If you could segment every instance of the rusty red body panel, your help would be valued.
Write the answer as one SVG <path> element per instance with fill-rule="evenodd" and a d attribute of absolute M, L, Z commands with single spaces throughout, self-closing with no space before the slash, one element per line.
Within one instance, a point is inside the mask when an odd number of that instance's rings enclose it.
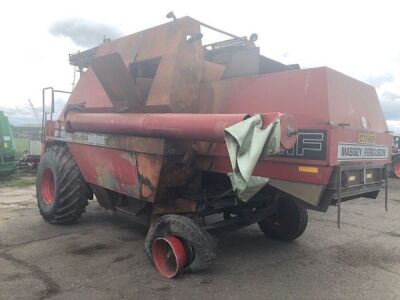
<path fill-rule="evenodd" d="M 246 114 L 171 114 L 167 113 L 163 114 L 113 113 L 84 113 L 70 112 L 66 120 L 67 126 L 71 132 L 83 132 L 104 133 L 141 136 L 175 139 L 181 139 L 224 143 L 224 129 L 242 121 L 250 115 Z M 289 128 L 295 132 L 296 126 L 295 122 L 291 116 L 278 113 L 263 113 L 261 116 L 263 120 L 263 124 L 266 126 L 276 120 L 280 120 L 282 130 L 281 135 L 281 144 L 284 149 L 288 149 L 293 146 L 293 141 L 295 134 L 288 136 L 285 129 Z"/>
<path fill-rule="evenodd" d="M 268 108 L 296 116 L 299 129 L 320 130 L 326 132 L 326 154 L 325 159 L 321 160 L 287 157 L 269 157 L 257 166 L 253 174 L 298 182 L 311 183 L 327 185 L 334 169 L 330 167 L 342 164 L 338 159 L 338 143 L 357 143 L 360 134 L 372 134 L 375 138 L 375 144 L 382 145 L 389 145 L 390 137 L 387 133 L 387 127 L 374 88 L 326 67 L 320 68 L 282 72 L 249 78 L 240 78 L 215 82 L 210 85 L 215 97 L 211 112 L 218 113 L 223 111 L 229 113 L 235 113 L 245 110 L 251 113 L 262 111 L 265 106 L 265 99 L 268 98 Z M 221 172 L 229 172 L 230 168 L 226 148 L 222 145 L 216 145 L 212 151 L 213 160 L 212 167 L 207 169 Z M 312 165 L 319 166 L 319 173 L 303 173 L 298 171 L 298 165 Z M 391 157 L 387 156 L 377 162 L 384 164 L 389 163 Z M 352 162 L 358 164 L 365 164 L 369 159 Z M 363 117 L 368 125 L 363 124 Z"/>
<path fill-rule="evenodd" d="M 106 188 L 110 190 L 125 194 L 136 198 L 140 198 L 140 189 L 136 164 L 136 158 L 134 154 L 124 151 L 107 148 L 97 148 L 93 146 L 83 145 L 75 143 L 68 143 L 68 147 L 81 169 L 83 175 L 87 182 Z"/>
<path fill-rule="evenodd" d="M 326 67 L 287 71 L 264 75 L 245 78 L 238 78 L 213 82 L 211 86 L 214 96 L 212 105 L 207 105 L 208 112 L 219 113 L 236 113 L 244 111 L 251 113 L 265 111 L 267 100 L 269 110 L 295 115 L 299 126 L 309 126 L 328 125 L 349 124 L 353 128 L 364 130 L 370 130 L 384 133 L 387 129 L 386 123 L 379 102 L 374 88 L 366 84 Z M 367 128 L 362 124 L 361 116 L 367 117 L 368 121 Z"/>

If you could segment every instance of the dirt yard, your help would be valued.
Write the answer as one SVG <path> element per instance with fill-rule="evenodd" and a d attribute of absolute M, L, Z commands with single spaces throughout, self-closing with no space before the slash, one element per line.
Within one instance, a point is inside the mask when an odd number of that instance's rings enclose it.
<path fill-rule="evenodd" d="M 161 277 L 147 259 L 144 252 L 145 230 L 115 216 L 99 207 L 93 200 L 80 222 L 69 226 L 53 226 L 43 221 L 36 206 L 34 186 L 0 188 L 0 299 L 269 299 L 400 299 L 400 180 L 391 179 L 389 195 L 389 211 L 385 213 L 382 192 L 379 200 L 359 199 L 344 203 L 342 207 L 342 227 L 339 231 L 336 226 L 336 207 L 331 207 L 327 214 L 310 212 L 310 222 L 304 235 L 295 242 L 288 244 L 266 239 L 255 225 L 226 235 L 219 243 L 219 256 L 212 269 L 206 272 L 181 276 L 174 280 L 168 280 Z"/>

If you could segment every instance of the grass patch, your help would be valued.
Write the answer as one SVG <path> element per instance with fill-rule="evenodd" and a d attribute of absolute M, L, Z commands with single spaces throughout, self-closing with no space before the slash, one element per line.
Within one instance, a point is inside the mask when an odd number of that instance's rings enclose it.
<path fill-rule="evenodd" d="M 4 178 L 0 177 L 0 187 L 22 187 L 34 185 L 36 183 L 36 179 L 35 174 L 34 174 L 30 172 L 23 172 L 17 171 L 16 173 L 10 176 Z"/>

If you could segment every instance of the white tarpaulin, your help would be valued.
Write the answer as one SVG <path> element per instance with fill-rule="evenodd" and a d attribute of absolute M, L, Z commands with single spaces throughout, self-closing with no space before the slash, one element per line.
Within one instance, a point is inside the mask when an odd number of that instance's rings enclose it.
<path fill-rule="evenodd" d="M 252 197 L 268 182 L 268 178 L 256 176 L 252 176 L 253 171 L 258 161 L 267 155 L 278 153 L 280 150 L 280 119 L 276 120 L 263 129 L 262 118 L 260 115 L 255 115 L 243 121 L 225 129 L 225 139 L 232 167 L 233 172 L 229 175 L 234 189 L 238 194 L 239 199 L 246 202 Z"/>

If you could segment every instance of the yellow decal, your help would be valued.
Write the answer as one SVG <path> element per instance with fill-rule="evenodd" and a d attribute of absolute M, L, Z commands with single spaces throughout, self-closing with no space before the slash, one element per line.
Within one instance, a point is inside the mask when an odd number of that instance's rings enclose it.
<path fill-rule="evenodd" d="M 375 144 L 375 134 L 367 133 L 360 133 L 359 135 L 358 142 L 364 144 Z"/>
<path fill-rule="evenodd" d="M 317 174 L 319 171 L 317 167 L 303 166 L 299 166 L 298 169 L 299 172 L 312 173 Z"/>

